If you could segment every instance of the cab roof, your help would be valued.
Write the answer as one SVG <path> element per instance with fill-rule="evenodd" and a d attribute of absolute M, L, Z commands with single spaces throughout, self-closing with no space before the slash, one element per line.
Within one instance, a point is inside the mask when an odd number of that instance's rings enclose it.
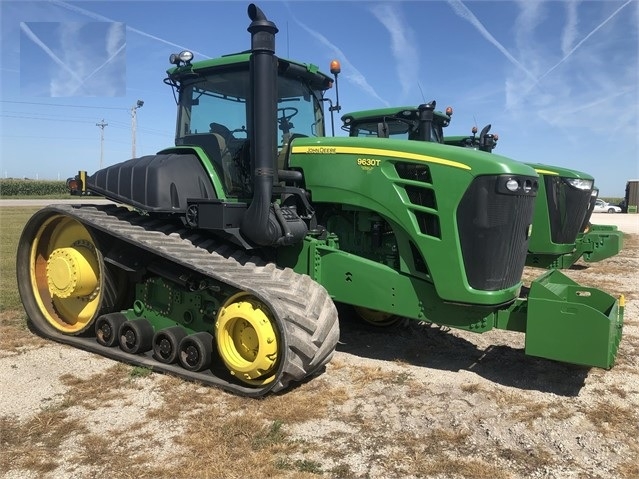
<path fill-rule="evenodd" d="M 415 118 L 419 111 L 418 107 L 412 106 L 400 106 L 398 107 L 391 107 L 379 109 L 363 110 L 354 112 L 350 112 L 342 116 L 342 120 L 346 125 L 354 122 L 369 121 L 378 119 L 381 120 L 385 118 L 394 117 L 409 119 Z M 433 111 L 435 116 L 447 122 L 450 121 L 450 117 L 441 111 Z"/>
<path fill-rule="evenodd" d="M 170 68 L 167 71 L 168 77 L 174 80 L 178 80 L 189 77 L 195 74 L 206 74 L 221 68 L 243 67 L 248 68 L 251 52 L 247 51 L 238 53 L 226 55 L 220 57 L 193 62 Z M 331 87 L 333 81 L 330 76 L 321 72 L 317 66 L 311 63 L 305 63 L 283 58 L 278 58 L 278 68 L 281 75 L 288 76 L 301 76 L 305 81 L 309 82 L 313 89 L 321 90 L 325 90 Z"/>

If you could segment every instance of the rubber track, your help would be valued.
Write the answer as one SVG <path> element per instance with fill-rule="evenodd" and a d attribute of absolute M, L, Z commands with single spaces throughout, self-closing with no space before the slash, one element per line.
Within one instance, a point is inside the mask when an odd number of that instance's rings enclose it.
<path fill-rule="evenodd" d="M 44 209 L 52 212 L 69 216 L 103 235 L 111 236 L 153 253 L 159 257 L 205 276 L 252 294 L 267 305 L 285 332 L 282 336 L 283 352 L 275 380 L 262 388 L 245 386 L 214 375 L 212 371 L 191 372 L 176 365 L 168 365 L 155 360 L 150 352 L 140 355 L 133 355 L 123 352 L 117 347 L 110 348 L 102 346 L 93 338 L 64 335 L 48 327 L 46 331 L 38 330 L 49 338 L 125 362 L 147 367 L 222 388 L 237 394 L 254 397 L 283 390 L 293 382 L 298 382 L 318 371 L 332 358 L 340 334 L 337 311 L 333 302 L 325 289 L 306 275 L 301 275 L 288 268 L 281 269 L 257 256 L 252 256 L 225 243 L 221 244 L 200 232 L 113 205 L 51 205 Z"/>

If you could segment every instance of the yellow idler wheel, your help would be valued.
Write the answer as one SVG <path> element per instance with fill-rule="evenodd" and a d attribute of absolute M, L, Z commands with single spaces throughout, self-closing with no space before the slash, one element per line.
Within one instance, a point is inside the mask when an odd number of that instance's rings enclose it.
<path fill-rule="evenodd" d="M 85 227 L 74 219 L 61 215 L 53 215 L 41 224 L 34 237 L 30 251 L 30 282 L 34 299 L 39 311 L 49 324 L 60 332 L 67 334 L 78 334 L 88 329 L 97 315 L 101 302 L 100 286 L 102 273 L 95 244 L 90 234 Z"/>
<path fill-rule="evenodd" d="M 401 317 L 391 314 L 363 307 L 354 306 L 354 310 L 359 318 L 371 325 L 378 327 L 389 327 L 394 325 L 401 321 Z"/>
<path fill-rule="evenodd" d="M 277 366 L 279 343 L 276 326 L 267 307 L 254 297 L 247 295 L 236 295 L 230 299 L 220 311 L 215 326 L 215 334 L 218 351 L 229 372 L 243 382 L 255 386 L 267 384 L 274 380 L 274 372 Z"/>

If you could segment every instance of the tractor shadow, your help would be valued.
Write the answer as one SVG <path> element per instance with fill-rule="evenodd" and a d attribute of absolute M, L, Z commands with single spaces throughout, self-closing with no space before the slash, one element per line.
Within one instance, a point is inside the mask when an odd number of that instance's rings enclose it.
<path fill-rule="evenodd" d="M 450 371 L 466 370 L 495 383 L 524 390 L 534 390 L 569 397 L 577 396 L 584 385 L 590 368 L 561 363 L 525 355 L 523 350 L 505 345 L 490 346 L 484 349 L 468 340 L 452 334 L 452 330 L 414 321 L 407 321 L 394 327 L 382 328 L 368 325 L 352 315 L 340 313 L 340 341 L 337 347 L 338 351 L 361 357 L 386 361 L 396 361 L 414 366 Z"/>
<path fill-rule="evenodd" d="M 590 266 L 588 265 L 576 263 L 576 264 L 571 265 L 569 269 L 571 270 L 580 271 L 590 269 Z"/>

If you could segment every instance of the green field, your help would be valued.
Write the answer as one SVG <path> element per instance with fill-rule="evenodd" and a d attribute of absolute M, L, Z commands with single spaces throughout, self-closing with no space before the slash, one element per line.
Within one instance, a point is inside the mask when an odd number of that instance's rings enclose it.
<path fill-rule="evenodd" d="M 21 232 L 26 222 L 39 207 L 2 207 L 0 210 L 0 312 L 11 310 L 20 310 L 22 307 L 17 289 L 15 261 L 17 248 Z"/>
<path fill-rule="evenodd" d="M 0 179 L 0 197 L 22 198 L 35 196 L 51 198 L 69 196 L 68 190 L 66 186 L 66 181 L 14 179 Z"/>

